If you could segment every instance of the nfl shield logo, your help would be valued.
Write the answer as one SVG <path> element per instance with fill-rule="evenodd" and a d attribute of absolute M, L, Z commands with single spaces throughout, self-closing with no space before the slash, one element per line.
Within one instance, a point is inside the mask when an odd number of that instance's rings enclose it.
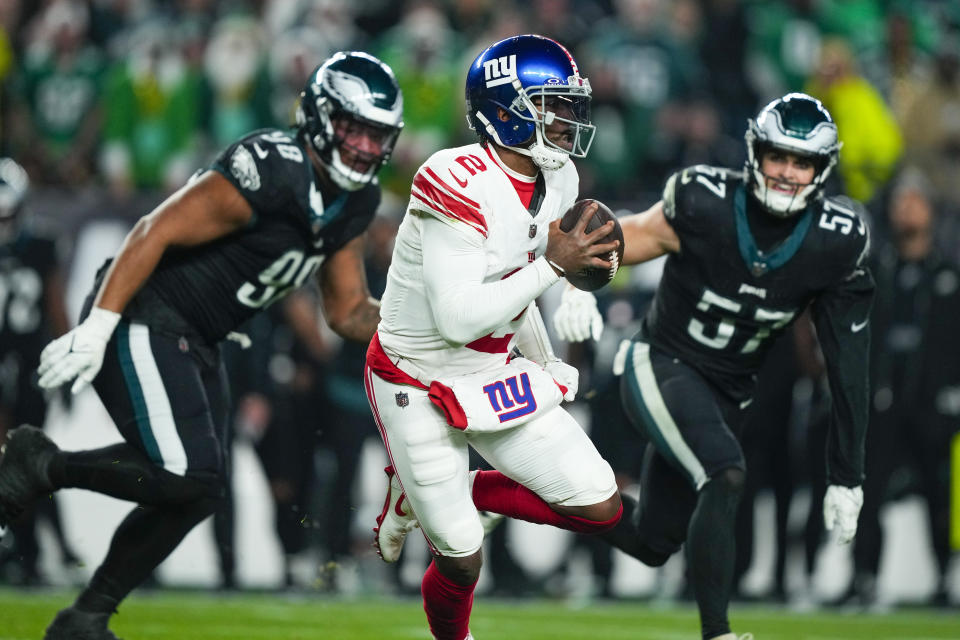
<path fill-rule="evenodd" d="M 409 395 L 405 392 L 396 393 L 395 398 L 397 406 L 403 408 L 409 405 Z"/>
<path fill-rule="evenodd" d="M 531 239 L 536 237 L 537 229 L 537 225 L 532 223 L 529 227 L 528 234 Z"/>

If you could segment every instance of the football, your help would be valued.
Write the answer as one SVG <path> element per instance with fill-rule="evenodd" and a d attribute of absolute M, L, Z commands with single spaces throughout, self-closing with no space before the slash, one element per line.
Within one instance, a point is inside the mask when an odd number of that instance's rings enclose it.
<path fill-rule="evenodd" d="M 612 265 L 609 269 L 591 268 L 586 268 L 574 273 L 568 272 L 566 277 L 570 284 L 583 291 L 594 291 L 608 284 L 614 277 L 621 263 L 624 250 L 624 238 L 622 229 L 616 217 L 606 205 L 594 199 L 585 199 L 577 201 L 563 216 L 560 225 L 560 229 L 565 232 L 569 232 L 576 224 L 580 218 L 585 207 L 596 202 L 598 206 L 592 218 L 588 221 L 585 231 L 588 233 L 600 227 L 609 220 L 613 220 L 615 225 L 612 231 L 597 243 L 603 244 L 619 240 L 620 244 L 615 251 L 611 251 L 607 259 Z"/>

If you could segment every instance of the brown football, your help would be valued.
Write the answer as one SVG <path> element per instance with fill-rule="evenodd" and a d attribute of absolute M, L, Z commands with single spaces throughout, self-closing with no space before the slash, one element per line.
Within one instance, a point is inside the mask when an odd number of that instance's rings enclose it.
<path fill-rule="evenodd" d="M 624 238 L 622 229 L 616 217 L 607 206 L 597 200 L 589 199 L 583 199 L 576 202 L 562 217 L 560 227 L 561 231 L 568 232 L 574 227 L 581 216 L 584 208 L 591 203 L 597 203 L 598 207 L 594 214 L 587 224 L 585 232 L 588 233 L 600 227 L 609 220 L 613 220 L 615 225 L 612 231 L 598 243 L 603 244 L 619 240 L 619 246 L 615 251 L 611 251 L 607 259 L 612 265 L 610 269 L 605 269 L 590 267 L 574 273 L 568 272 L 565 277 L 573 286 L 586 291 L 594 291 L 608 284 L 614 277 L 622 261 L 624 249 Z"/>

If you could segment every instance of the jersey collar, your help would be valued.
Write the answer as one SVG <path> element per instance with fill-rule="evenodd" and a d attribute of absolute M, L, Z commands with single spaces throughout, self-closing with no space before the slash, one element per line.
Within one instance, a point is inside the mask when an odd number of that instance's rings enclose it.
<path fill-rule="evenodd" d="M 318 233 L 321 229 L 329 225 L 335 220 L 339 218 L 344 209 L 344 205 L 349 194 L 344 191 L 339 192 L 331 202 L 326 203 L 321 190 L 317 188 L 315 181 L 311 181 L 310 186 L 309 199 L 311 228 L 314 234 Z"/>
<path fill-rule="evenodd" d="M 740 185 L 736 190 L 734 197 L 735 220 L 739 252 L 748 269 L 755 277 L 759 277 L 774 269 L 781 267 L 797 253 L 804 239 L 812 221 L 812 207 L 808 206 L 804 211 L 790 235 L 772 251 L 764 252 L 759 250 L 749 227 L 746 211 L 746 192 L 744 186 Z"/>

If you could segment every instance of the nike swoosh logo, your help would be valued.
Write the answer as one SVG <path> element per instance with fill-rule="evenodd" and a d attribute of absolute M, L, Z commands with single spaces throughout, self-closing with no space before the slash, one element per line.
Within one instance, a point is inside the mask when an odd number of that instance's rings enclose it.
<path fill-rule="evenodd" d="M 868 324 L 869 320 L 866 320 L 861 323 L 851 323 L 851 330 L 854 334 L 862 330 Z"/>
<path fill-rule="evenodd" d="M 453 173 L 452 169 L 448 169 L 448 171 L 457 183 L 457 184 L 463 188 L 467 186 L 468 182 L 466 181 L 462 181 Z"/>
<path fill-rule="evenodd" d="M 258 157 L 262 159 L 266 158 L 270 151 L 264 150 L 260 147 L 258 143 L 254 143 L 253 147 Z"/>

